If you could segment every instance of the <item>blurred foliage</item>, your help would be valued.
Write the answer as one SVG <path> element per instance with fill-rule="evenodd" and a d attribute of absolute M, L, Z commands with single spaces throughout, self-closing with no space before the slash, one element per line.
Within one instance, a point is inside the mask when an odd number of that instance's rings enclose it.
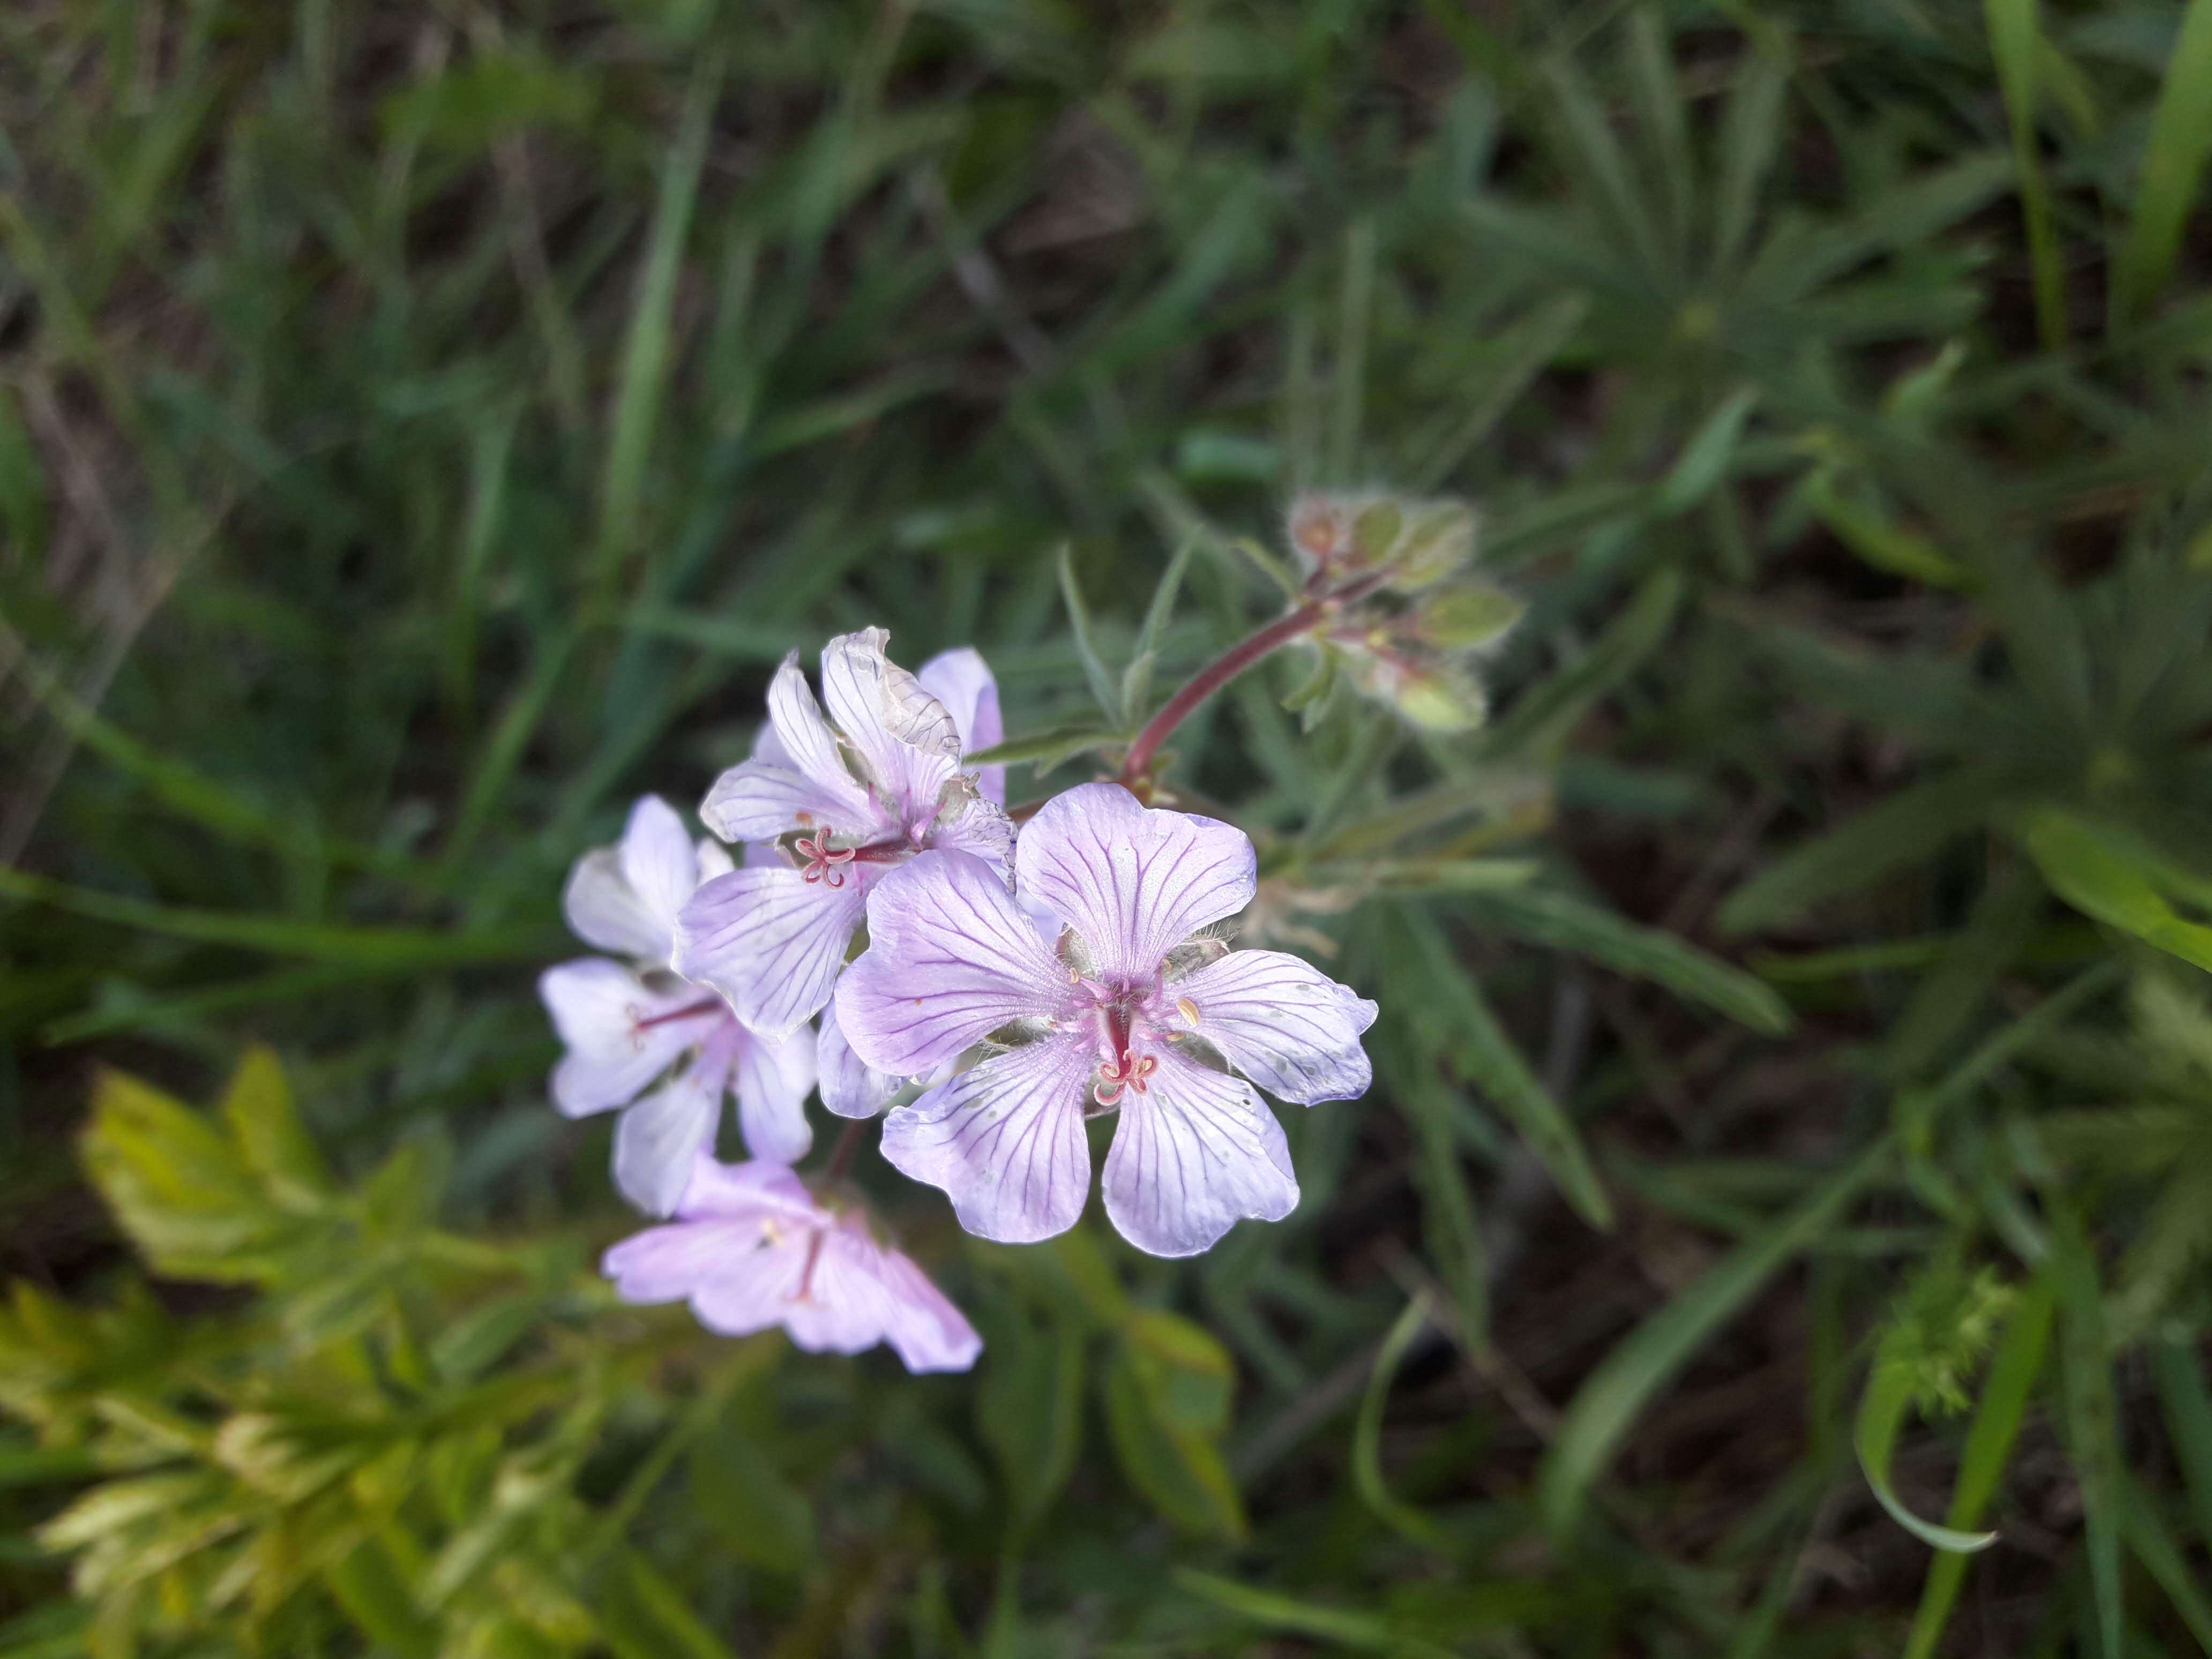
<path fill-rule="evenodd" d="M 2212 433 L 2204 163 L 2212 153 L 2212 0 L 1577 6 L 991 0 L 763 5 L 89 0 L 0 14 L 0 1654 L 1146 1654 L 2160 1655 L 2212 1649 Z M 561 954 L 560 877 L 647 787 L 682 800 L 747 746 L 771 665 L 839 629 L 884 623 L 903 660 L 973 641 L 1000 672 L 1020 792 L 1091 776 L 1201 662 L 1277 611 L 1296 580 L 1282 512 L 1300 489 L 1477 503 L 1475 563 L 1449 605 L 1396 599 L 1377 627 L 1456 656 L 1443 711 L 1376 674 L 1364 634 L 1270 661 L 1176 732 L 1166 780 L 1253 830 L 1263 859 L 1253 935 L 1318 954 L 1382 1006 L 1373 1094 L 1288 1121 L 1305 1202 L 1187 1265 L 1143 1260 L 1093 1230 L 1028 1251 L 963 1241 L 934 1197 L 862 1162 L 870 1195 L 986 1334 L 973 1376 L 919 1380 L 614 1305 L 591 1261 L 625 1225 L 605 1182 L 606 1130 L 548 1110 L 532 966 Z"/>

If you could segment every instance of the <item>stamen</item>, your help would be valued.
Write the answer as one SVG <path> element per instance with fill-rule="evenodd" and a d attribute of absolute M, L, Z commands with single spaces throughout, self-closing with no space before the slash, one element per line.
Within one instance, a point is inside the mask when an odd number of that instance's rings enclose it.
<path fill-rule="evenodd" d="M 1175 1005 L 1177 1011 L 1188 1024 L 1194 1027 L 1200 1023 L 1200 1011 L 1196 1004 L 1188 998 L 1178 998 Z"/>

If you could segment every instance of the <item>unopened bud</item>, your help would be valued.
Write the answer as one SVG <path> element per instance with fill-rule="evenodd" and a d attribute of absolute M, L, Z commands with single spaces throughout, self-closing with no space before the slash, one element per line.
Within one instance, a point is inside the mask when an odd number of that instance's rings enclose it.
<path fill-rule="evenodd" d="M 1473 558 L 1476 547 L 1478 523 L 1474 509 L 1462 501 L 1445 501 L 1425 503 L 1416 509 L 1400 544 L 1392 585 L 1403 590 L 1429 586 L 1458 571 Z"/>
<path fill-rule="evenodd" d="M 1393 708 L 1417 725 L 1433 732 L 1448 732 L 1468 730 L 1485 723 L 1487 714 L 1487 699 L 1480 684 L 1454 664 L 1413 657 L 1403 649 L 1373 651 L 1353 648 L 1345 652 L 1350 678 L 1363 693 Z"/>
<path fill-rule="evenodd" d="M 1310 494 L 1299 495 L 1292 503 L 1289 519 L 1289 532 L 1292 545 L 1310 568 L 1326 565 L 1338 551 L 1346 532 L 1346 515 L 1336 501 L 1324 495 Z"/>
<path fill-rule="evenodd" d="M 1452 587 L 1425 596 L 1413 614 L 1413 631 L 1425 643 L 1446 651 L 1474 649 L 1492 645 L 1516 625 L 1527 611 L 1525 602 L 1502 589 L 1486 584 Z"/>
<path fill-rule="evenodd" d="M 1392 556 L 1404 524 L 1404 514 L 1396 502 L 1384 499 L 1368 505 L 1358 515 L 1352 524 L 1352 540 L 1361 564 L 1370 566 L 1386 562 Z"/>

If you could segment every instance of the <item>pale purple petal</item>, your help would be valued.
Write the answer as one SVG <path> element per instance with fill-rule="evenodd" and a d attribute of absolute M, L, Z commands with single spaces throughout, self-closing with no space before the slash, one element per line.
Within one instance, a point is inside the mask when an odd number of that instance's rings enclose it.
<path fill-rule="evenodd" d="M 713 1151 L 730 1060 L 731 1040 L 720 1032 L 692 1064 L 624 1109 L 616 1128 L 612 1170 L 617 1188 L 629 1201 L 651 1215 L 667 1216 L 678 1210 L 698 1156 Z M 724 1020 L 724 1033 L 738 1031 L 733 1022 Z"/>
<path fill-rule="evenodd" d="M 980 797 L 969 798 L 957 815 L 933 827 L 927 836 L 928 846 L 964 853 L 981 858 L 1000 871 L 1010 872 L 1016 836 L 1015 826 L 999 805 Z"/>
<path fill-rule="evenodd" d="M 538 991 L 568 1052 L 553 1070 L 550 1088 L 555 1104 L 564 1115 L 575 1117 L 629 1103 L 710 1028 L 715 1014 L 647 1025 L 641 1023 L 675 1012 L 699 999 L 687 988 L 675 994 L 654 994 L 623 965 L 604 958 L 584 958 L 549 968 L 539 978 Z"/>
<path fill-rule="evenodd" d="M 883 1336 L 911 1372 L 960 1371 L 971 1368 L 982 1346 L 980 1336 L 962 1313 L 908 1256 L 887 1247 L 873 1246 L 878 1254 L 878 1270 L 889 1303 Z"/>
<path fill-rule="evenodd" d="M 1039 939 L 1034 927 L 988 866 L 964 854 L 930 850 L 892 871 L 876 884 L 869 900 L 870 947 L 848 969 L 838 991 L 838 1024 L 856 1054 L 874 1069 L 901 1076 L 919 1076 L 951 1060 L 986 1034 L 1020 1017 L 1049 1017 L 1067 1006 L 1070 977 Z"/>
<path fill-rule="evenodd" d="M 1017 847 L 1017 884 L 1074 929 L 1091 950 L 1097 973 L 1109 979 L 1143 980 L 1155 973 L 1170 951 L 1203 927 L 1236 913 L 1249 902 L 1255 889 L 1255 853 L 1249 837 L 1235 826 L 1196 815 L 1145 807 L 1117 784 L 1101 782 L 1078 786 L 1048 801 L 1021 832 Z"/>
<path fill-rule="evenodd" d="M 676 971 L 721 994 L 747 1028 L 774 1041 L 787 1036 L 827 1002 L 866 908 L 865 870 L 848 870 L 843 886 L 806 882 L 795 868 L 764 866 L 741 869 L 702 886 L 679 918 Z"/>
<path fill-rule="evenodd" d="M 911 1178 L 939 1187 L 952 1199 L 960 1224 L 973 1234 L 1003 1243 L 1030 1243 L 1064 1231 L 1078 1219 L 1087 1194 L 1091 1166 L 1083 1121 L 1085 1091 L 1096 1061 L 1089 1043 L 1080 1039 L 1054 1036 L 988 1059 L 886 1116 L 880 1148 L 884 1158 Z"/>
<path fill-rule="evenodd" d="M 866 836 L 878 818 L 856 785 L 849 791 L 823 787 L 812 777 L 753 758 L 725 771 L 717 778 L 699 807 L 701 819 L 714 834 L 729 842 L 767 842 L 793 830 L 826 828 L 847 836 Z"/>
<path fill-rule="evenodd" d="M 730 1165 L 703 1155 L 696 1161 L 677 1213 L 685 1220 L 769 1214 L 794 1224 L 811 1225 L 827 1217 L 808 1191 L 802 1179 L 787 1166 L 754 1160 Z"/>
<path fill-rule="evenodd" d="M 1162 1052 L 1147 1092 L 1123 1095 L 1120 1121 L 1105 1164 L 1103 1189 L 1107 1214 L 1125 1239 L 1152 1255 L 1173 1257 L 1197 1255 L 1211 1247 L 1241 1218 L 1278 1220 L 1294 1211 L 1299 1195 L 1284 1133 L 1266 1104 L 1246 1081 L 1212 1071 L 1170 1049 Z"/>
<path fill-rule="evenodd" d="M 824 800 L 836 803 L 834 811 L 854 830 L 874 823 L 878 815 L 872 809 L 866 789 L 852 776 L 837 742 L 799 668 L 795 651 L 786 659 L 771 682 L 767 702 L 775 741 L 772 749 L 765 743 L 757 744 L 755 763 L 785 767 L 823 790 Z M 836 823 L 835 828 L 848 830 L 848 823 Z"/>
<path fill-rule="evenodd" d="M 780 1042 L 769 1042 L 732 1022 L 739 1033 L 732 1078 L 745 1146 L 754 1159 L 788 1165 L 804 1157 L 811 1146 L 811 1133 L 803 1104 L 816 1081 L 815 1034 L 802 1028 Z"/>
<path fill-rule="evenodd" d="M 884 653 L 888 632 L 873 628 L 831 638 L 821 656 L 822 693 L 831 720 L 880 787 L 882 803 L 903 829 L 913 831 L 934 816 L 944 786 L 957 773 L 960 739 L 952 716 L 909 672 L 892 663 Z"/>
<path fill-rule="evenodd" d="M 871 1068 L 854 1053 L 845 1038 L 837 1018 L 837 1000 L 835 995 L 823 1011 L 817 1039 L 817 1069 L 823 1105 L 835 1115 L 851 1119 L 866 1119 L 881 1112 L 900 1087 L 900 1078 Z"/>
<path fill-rule="evenodd" d="M 1376 1018 L 1377 1006 L 1297 957 L 1273 951 L 1248 950 L 1231 953 L 1166 988 L 1185 1028 L 1207 1041 L 1252 1080 L 1285 1100 L 1304 1104 L 1359 1097 L 1371 1084 L 1371 1067 L 1358 1039 Z"/>
<path fill-rule="evenodd" d="M 645 795 L 634 803 L 619 848 L 623 873 L 641 902 L 654 918 L 664 939 L 672 939 L 676 917 L 698 883 L 697 854 L 690 832 L 676 811 L 657 795 Z"/>
<path fill-rule="evenodd" d="M 672 931 L 634 889 L 624 872 L 620 848 L 607 846 L 586 852 L 574 866 L 562 892 L 562 912 L 571 931 L 591 945 L 626 956 L 665 964 L 672 947 Z"/>
<path fill-rule="evenodd" d="M 954 721 L 963 756 L 995 746 L 1004 740 L 1004 727 L 995 680 L 981 655 L 970 647 L 944 652 L 925 662 L 915 674 L 921 686 L 945 708 Z M 1006 799 L 1006 767 L 990 764 L 975 772 L 978 790 L 984 799 L 1003 808 Z"/>
<path fill-rule="evenodd" d="M 692 889 L 720 876 L 730 873 L 737 867 L 732 854 L 720 842 L 710 838 L 703 838 L 697 842 L 696 849 L 696 872 Z"/>

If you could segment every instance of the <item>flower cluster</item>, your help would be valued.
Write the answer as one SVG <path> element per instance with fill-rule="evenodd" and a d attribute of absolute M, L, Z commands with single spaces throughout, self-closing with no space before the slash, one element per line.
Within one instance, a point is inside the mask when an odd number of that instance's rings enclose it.
<path fill-rule="evenodd" d="M 805 1095 L 850 1121 L 884 1113 L 880 1150 L 894 1167 L 948 1194 L 962 1226 L 987 1239 L 1025 1243 L 1066 1231 L 1083 1211 L 1092 1176 L 1087 1118 L 1119 1112 L 1101 1183 L 1108 1218 L 1138 1248 L 1168 1257 L 1203 1252 L 1241 1218 L 1281 1219 L 1299 1194 L 1283 1130 L 1254 1085 L 1297 1104 L 1358 1097 L 1371 1077 L 1360 1040 L 1376 1008 L 1295 956 L 1230 947 L 1219 930 L 1255 894 L 1255 848 L 1242 830 L 1212 818 L 1146 806 L 1119 783 L 1085 783 L 1040 805 L 1019 828 L 1006 810 L 1003 769 L 963 769 L 961 758 L 1001 739 L 996 684 L 975 651 L 945 653 L 911 674 L 889 660 L 881 629 L 835 637 L 821 653 L 819 701 L 793 654 L 775 674 L 755 754 L 714 781 L 699 816 L 720 840 L 694 843 L 675 812 L 655 797 L 637 803 L 620 844 L 586 854 L 569 880 L 564 908 L 580 938 L 617 956 L 568 962 L 545 973 L 540 992 L 567 1049 L 551 1079 L 554 1103 L 570 1115 L 618 1109 L 615 1178 L 632 1203 L 667 1221 L 614 1248 L 605 1269 L 632 1301 L 688 1300 L 703 1325 L 734 1334 L 781 1323 L 800 1346 L 850 1352 L 884 1341 L 914 1370 L 965 1369 L 981 1346 L 972 1328 L 910 1261 L 878 1239 L 864 1209 L 836 1188 L 854 1124 L 817 1193 L 790 1169 L 811 1148 Z M 750 1163 L 716 1162 L 724 1096 L 733 1095 Z"/>

